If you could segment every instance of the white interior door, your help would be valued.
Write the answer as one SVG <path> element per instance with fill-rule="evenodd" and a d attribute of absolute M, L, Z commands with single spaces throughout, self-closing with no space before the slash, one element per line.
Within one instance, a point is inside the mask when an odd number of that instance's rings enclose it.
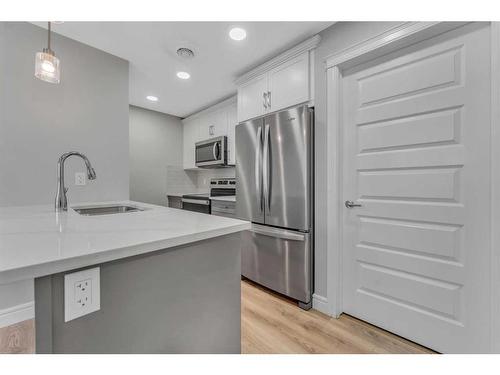
<path fill-rule="evenodd" d="M 343 311 L 441 352 L 488 352 L 490 348 L 489 226 L 490 222 L 490 51 L 489 30 L 487 26 L 469 25 L 344 72 L 342 89 L 343 113 L 343 201 L 351 200 L 362 207 L 343 208 Z"/>

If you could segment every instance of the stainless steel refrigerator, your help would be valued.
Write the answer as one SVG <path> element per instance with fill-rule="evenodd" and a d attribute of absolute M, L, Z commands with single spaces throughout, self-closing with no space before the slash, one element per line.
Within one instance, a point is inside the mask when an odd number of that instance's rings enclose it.
<path fill-rule="evenodd" d="M 236 125 L 236 214 L 238 218 L 251 221 L 254 229 L 243 233 L 242 262 L 242 275 L 253 281 L 297 300 L 302 308 L 307 309 L 311 307 L 313 287 L 313 117 L 313 110 L 304 105 Z"/>

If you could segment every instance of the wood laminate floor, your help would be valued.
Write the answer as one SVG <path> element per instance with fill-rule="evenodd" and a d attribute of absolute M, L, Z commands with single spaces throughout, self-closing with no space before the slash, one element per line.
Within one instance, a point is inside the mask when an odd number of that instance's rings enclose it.
<path fill-rule="evenodd" d="M 293 353 L 410 353 L 434 353 L 428 349 L 347 315 L 343 315 L 338 319 L 334 319 L 315 310 L 305 311 L 298 308 L 296 304 L 285 298 L 248 281 L 242 281 L 241 285 L 242 295 L 242 345 L 242 354 Z M 8 327 L 0 328 L 0 353 L 35 353 L 35 333 L 34 320 L 32 319 Z"/>
<path fill-rule="evenodd" d="M 433 351 L 345 314 L 338 319 L 334 319 L 315 310 L 305 311 L 298 308 L 296 304 L 251 282 L 244 280 L 241 285 L 242 293 L 242 354 L 291 353 L 383 353 L 390 354 L 433 353 Z"/>
<path fill-rule="evenodd" d="M 6 327 L 0 328 L 0 354 L 9 353 L 26 354 L 35 353 L 35 334 L 34 319 L 30 319 L 22 322 L 11 325 Z"/>

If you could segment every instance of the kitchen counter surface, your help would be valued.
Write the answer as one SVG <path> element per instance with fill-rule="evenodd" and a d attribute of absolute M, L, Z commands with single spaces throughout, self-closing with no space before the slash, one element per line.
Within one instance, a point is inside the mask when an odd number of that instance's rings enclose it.
<path fill-rule="evenodd" d="M 87 266 L 168 248 L 250 229 L 248 222 L 130 201 L 117 202 L 79 203 L 70 206 L 125 204 L 145 208 L 145 211 L 96 216 L 86 216 L 80 215 L 70 208 L 67 213 L 55 213 L 52 205 L 13 207 L 0 208 L 0 284 L 43 276 Z"/>
<path fill-rule="evenodd" d="M 236 202 L 236 197 L 234 196 L 217 196 L 215 197 L 210 197 L 211 200 L 219 201 Z"/>
<path fill-rule="evenodd" d="M 184 190 L 186 191 L 169 192 L 165 195 L 168 197 L 169 196 L 182 197 L 183 195 L 194 194 L 208 194 L 208 191 L 206 190 Z"/>

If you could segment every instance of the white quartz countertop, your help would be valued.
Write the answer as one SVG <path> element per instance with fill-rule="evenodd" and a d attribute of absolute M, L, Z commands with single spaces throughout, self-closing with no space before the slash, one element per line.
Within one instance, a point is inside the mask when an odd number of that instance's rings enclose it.
<path fill-rule="evenodd" d="M 177 191 L 173 191 L 166 193 L 167 197 L 169 196 L 182 197 L 183 195 L 192 194 L 209 194 L 208 191 L 209 190 L 203 190 L 199 189 L 201 190 L 193 190 Z"/>
<path fill-rule="evenodd" d="M 54 212 L 53 206 L 32 206 L 0 208 L 0 284 L 42 276 L 172 247 L 250 229 L 250 223 L 233 219 L 129 201 L 120 202 L 80 203 L 69 206 L 125 204 L 145 208 L 145 211 L 95 216 L 82 216 L 70 208 L 68 212 L 58 213 Z"/>
<path fill-rule="evenodd" d="M 234 196 L 213 196 L 215 197 L 210 197 L 211 200 L 220 201 L 236 202 L 236 197 Z"/>

